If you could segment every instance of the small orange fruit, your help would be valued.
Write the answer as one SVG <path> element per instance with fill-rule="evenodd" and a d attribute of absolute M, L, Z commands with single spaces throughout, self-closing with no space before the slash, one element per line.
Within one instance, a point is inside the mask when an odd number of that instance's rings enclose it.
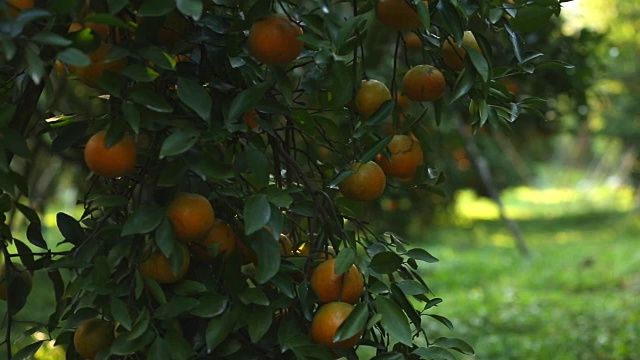
<path fill-rule="evenodd" d="M 453 38 L 450 36 L 445 41 L 442 48 L 442 57 L 445 64 L 451 69 L 459 71 L 464 67 L 464 62 L 467 52 L 462 46 L 458 46 Z M 481 52 L 480 48 L 472 32 L 470 31 L 464 31 L 462 43 L 477 50 L 479 52 Z"/>
<path fill-rule="evenodd" d="M 377 80 L 369 79 L 371 80 L 362 80 L 360 88 L 355 98 L 355 107 L 358 113 L 364 118 L 368 118 L 374 114 L 384 102 L 392 98 L 390 91 L 385 84 Z"/>
<path fill-rule="evenodd" d="M 282 234 L 280 234 L 279 244 L 280 248 L 280 255 L 283 256 L 289 256 L 293 255 L 293 244 L 291 240 L 286 235 Z"/>
<path fill-rule="evenodd" d="M 205 238 L 199 241 L 196 241 L 189 243 L 190 250 L 196 259 L 202 262 L 209 262 L 214 260 L 214 257 L 209 254 L 208 248 L 216 246 L 218 253 L 224 253 L 224 257 L 227 258 L 230 256 L 238 241 L 238 235 L 233 230 L 229 224 L 219 219 L 215 219 L 214 224 L 209 231 Z"/>
<path fill-rule="evenodd" d="M 419 142 L 415 141 L 406 135 L 394 135 L 388 146 L 390 156 L 388 160 L 384 155 L 379 155 L 376 160 L 386 175 L 392 176 L 403 179 L 414 177 L 418 167 L 423 163 L 423 153 Z"/>
<path fill-rule="evenodd" d="M 422 49 L 423 45 L 423 44 L 420 38 L 416 33 L 412 32 L 408 32 L 403 35 L 404 41 L 408 50 L 418 50 Z"/>
<path fill-rule="evenodd" d="M 92 87 L 96 87 L 96 80 L 103 77 L 105 75 L 105 71 L 109 71 L 117 73 L 121 72 L 127 66 L 127 59 L 120 59 L 108 62 L 104 61 L 109 51 L 112 47 L 112 45 L 107 43 L 102 43 L 97 49 L 89 54 L 90 64 L 84 67 L 73 67 L 73 72 L 85 85 Z"/>
<path fill-rule="evenodd" d="M 408 98 L 414 101 L 434 101 L 439 99 L 444 93 L 446 85 L 445 79 L 442 73 L 436 68 L 430 65 L 419 65 L 411 68 L 405 75 L 402 83 L 403 91 Z"/>
<path fill-rule="evenodd" d="M 13 269 L 12 276 L 20 276 L 23 281 L 25 286 L 25 290 L 27 295 L 31 292 L 33 284 L 32 277 L 31 273 L 20 263 L 12 263 Z M 0 266 L 0 300 L 6 301 L 8 298 L 8 283 L 6 273 L 6 263 L 1 265 Z"/>
<path fill-rule="evenodd" d="M 342 181 L 338 186 L 341 193 L 347 198 L 351 200 L 362 201 L 371 201 L 380 197 L 384 191 L 386 186 L 386 179 L 385 174 L 378 164 L 372 161 L 362 164 L 359 162 L 353 162 L 349 168 L 355 172 Z"/>
<path fill-rule="evenodd" d="M 378 0 L 376 7 L 376 16 L 381 23 L 393 30 L 400 31 L 406 31 L 415 29 L 421 27 L 422 25 L 420 18 L 415 8 L 411 6 L 407 0 Z M 423 1 L 424 5 L 428 7 L 428 1 Z"/>
<path fill-rule="evenodd" d="M 116 178 L 124 176 L 134 171 L 137 163 L 137 146 L 132 136 L 125 134 L 122 139 L 112 146 L 107 149 L 105 139 L 107 132 L 106 130 L 102 130 L 91 136 L 86 145 L 84 151 L 84 158 L 85 162 L 91 171 L 98 175 L 111 178 Z"/>
<path fill-rule="evenodd" d="M 364 289 L 364 282 L 362 274 L 355 265 L 351 266 L 348 271 L 340 275 L 335 274 L 335 259 L 328 259 L 317 266 L 314 270 L 310 280 L 311 286 L 319 298 L 321 303 L 327 303 L 335 301 L 340 301 L 351 304 L 355 304 L 361 296 Z"/>
<path fill-rule="evenodd" d="M 76 351 L 81 357 L 89 359 L 94 359 L 100 350 L 110 347 L 114 341 L 114 325 L 107 321 L 99 319 L 89 319 L 82 322 L 75 331 L 73 339 Z"/>
<path fill-rule="evenodd" d="M 178 251 L 182 251 L 183 257 L 182 265 L 178 272 L 174 274 L 172 270 L 170 259 L 166 257 L 163 253 L 157 250 L 141 263 L 139 265 L 138 269 L 142 275 L 149 277 L 155 280 L 160 284 L 172 284 L 184 278 L 190 264 L 190 258 L 188 248 L 183 244 L 177 244 L 178 248 Z"/>
<path fill-rule="evenodd" d="M 259 126 L 258 122 L 255 120 L 259 118 L 259 115 L 255 109 L 252 109 L 244 113 L 242 118 L 244 123 L 251 129 L 253 129 Z"/>
<path fill-rule="evenodd" d="M 343 349 L 350 348 L 356 345 L 362 336 L 362 331 L 350 338 L 337 342 L 332 342 L 338 329 L 345 321 L 354 309 L 353 305 L 342 302 L 331 302 L 322 306 L 315 314 L 312 320 L 311 327 L 311 336 L 314 342 L 331 349 Z"/>
<path fill-rule="evenodd" d="M 186 243 L 192 241 L 199 241 L 206 237 L 209 232 L 214 225 L 215 219 L 215 212 L 209 200 L 201 195 L 192 193 L 180 193 L 168 205 L 166 213 L 172 223 L 177 239 Z"/>
<path fill-rule="evenodd" d="M 251 54 L 260 62 L 273 65 L 286 64 L 294 61 L 303 50 L 304 43 L 296 37 L 303 34 L 302 28 L 291 20 L 286 15 L 276 14 L 271 14 L 260 19 L 252 25 L 248 37 L 248 47 Z"/>
<path fill-rule="evenodd" d="M 35 4 L 35 0 L 8 0 L 6 3 L 7 7 L 8 5 L 10 15 L 15 18 L 16 17 L 24 10 L 34 8 Z M 2 11 L 0 11 L 0 15 L 2 15 Z"/>
<path fill-rule="evenodd" d="M 298 256 L 305 256 L 303 257 L 309 256 L 310 253 L 313 253 L 316 258 L 327 260 L 327 259 L 336 257 L 336 253 L 333 247 L 328 245 L 326 251 L 322 251 L 316 252 L 317 251 L 312 251 L 311 246 L 308 242 L 303 242 L 294 253 Z"/>

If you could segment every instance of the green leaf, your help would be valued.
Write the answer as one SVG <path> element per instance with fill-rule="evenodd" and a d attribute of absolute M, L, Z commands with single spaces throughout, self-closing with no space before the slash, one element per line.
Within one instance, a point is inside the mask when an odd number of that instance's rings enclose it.
<path fill-rule="evenodd" d="M 452 103 L 468 93 L 473 87 L 475 80 L 472 72 L 468 71 L 465 67 L 460 73 L 455 83 L 451 98 L 449 103 Z"/>
<path fill-rule="evenodd" d="M 121 236 L 126 236 L 134 234 L 142 234 L 149 233 L 158 227 L 164 218 L 164 210 L 160 207 L 153 205 L 143 206 L 135 210 L 129 217 L 125 223 L 122 230 Z"/>
<path fill-rule="evenodd" d="M 247 111 L 254 108 L 264 95 L 266 92 L 273 84 L 272 82 L 263 82 L 248 88 L 237 95 L 232 101 L 229 108 L 228 117 L 228 122 L 235 122 Z"/>
<path fill-rule="evenodd" d="M 142 64 L 131 64 L 126 67 L 122 72 L 123 75 L 135 81 L 140 82 L 151 82 L 155 80 L 159 75 L 159 73 L 148 67 Z"/>
<path fill-rule="evenodd" d="M 245 203 L 243 212 L 245 224 L 245 234 L 249 235 L 264 227 L 268 222 L 271 216 L 271 209 L 267 197 L 261 194 L 250 196 Z"/>
<path fill-rule="evenodd" d="M 223 341 L 227 338 L 233 328 L 234 322 L 235 324 L 236 317 L 232 311 L 226 311 L 220 316 L 212 318 L 209 322 L 206 330 L 205 337 L 206 344 L 208 353 L 212 351 Z"/>
<path fill-rule="evenodd" d="M 405 255 L 411 258 L 429 263 L 434 263 L 439 261 L 438 259 L 425 250 L 421 248 L 416 248 L 409 250 Z"/>
<path fill-rule="evenodd" d="M 473 348 L 467 343 L 462 340 L 455 338 L 441 337 L 436 339 L 433 343 L 433 345 L 454 350 L 467 355 L 474 355 L 475 353 Z"/>
<path fill-rule="evenodd" d="M 166 15 L 175 9 L 175 0 L 145 0 L 142 4 L 138 10 L 137 15 L 143 17 L 154 17 Z"/>
<path fill-rule="evenodd" d="M 223 313 L 227 308 L 228 303 L 228 299 L 219 294 L 214 292 L 209 292 L 202 296 L 199 300 L 199 305 L 190 311 L 190 313 L 196 316 L 204 318 L 209 318 L 217 316 Z"/>
<path fill-rule="evenodd" d="M 412 346 L 410 326 L 407 317 L 396 303 L 383 296 L 378 296 L 375 301 L 377 312 L 382 315 L 381 324 L 382 326 L 389 334 L 391 336 L 407 346 Z"/>
<path fill-rule="evenodd" d="M 473 65 L 478 72 L 485 83 L 489 81 L 489 66 L 487 61 L 482 54 L 478 50 L 473 47 L 463 44 L 463 47 L 466 51 Z"/>
<path fill-rule="evenodd" d="M 510 20 L 511 27 L 516 31 L 525 32 L 532 32 L 540 30 L 549 24 L 549 20 L 555 12 L 550 6 L 534 4 L 527 4 L 527 5 L 518 9 L 515 17 Z"/>
<path fill-rule="evenodd" d="M 172 156 L 181 154 L 189 150 L 200 138 L 200 132 L 195 129 L 187 128 L 180 128 L 168 136 L 163 143 L 160 150 L 159 157 L 163 158 L 167 156 Z"/>
<path fill-rule="evenodd" d="M 423 285 L 419 282 L 414 280 L 403 280 L 396 284 L 401 290 L 404 294 L 409 295 L 417 295 L 426 294 L 430 291 Z"/>
<path fill-rule="evenodd" d="M 161 320 L 166 320 L 173 319 L 184 313 L 186 313 L 197 307 L 199 305 L 199 301 L 195 299 L 187 297 L 175 296 L 168 302 L 160 306 L 156 309 L 154 313 L 154 317 Z"/>
<path fill-rule="evenodd" d="M 374 126 L 379 123 L 387 119 L 392 113 L 395 106 L 395 103 L 393 99 L 390 99 L 381 104 L 380 106 L 372 116 L 366 120 L 365 124 L 369 126 Z"/>
<path fill-rule="evenodd" d="M 260 288 L 250 288 L 248 287 L 238 294 L 238 296 L 241 302 L 246 305 L 251 304 L 261 305 L 266 306 L 270 304 L 269 298 L 265 294 Z"/>
<path fill-rule="evenodd" d="M 130 93 L 130 97 L 133 101 L 145 106 L 146 107 L 151 110 L 162 113 L 169 113 L 173 112 L 173 107 L 162 98 L 150 85 L 144 84 L 135 84 L 132 88 Z"/>
<path fill-rule="evenodd" d="M 27 238 L 31 244 L 43 249 L 48 250 L 48 245 L 43 237 L 42 232 L 42 227 L 40 221 L 36 222 L 32 222 L 28 225 L 27 230 Z"/>
<path fill-rule="evenodd" d="M 167 360 L 171 359 L 172 349 L 168 345 L 166 341 L 160 336 L 156 336 L 156 337 L 151 346 L 147 355 L 150 359 Z"/>
<path fill-rule="evenodd" d="M 384 251 L 386 252 L 381 252 L 374 255 L 369 266 L 372 270 L 380 274 L 390 274 L 396 271 L 401 265 L 403 261 L 402 257 L 395 253 L 388 251 Z"/>
<path fill-rule="evenodd" d="M 5 281 L 7 281 L 7 286 L 6 290 L 7 294 L 7 311 L 12 315 L 17 314 L 25 305 L 29 294 L 28 289 L 31 289 L 23 277 L 19 272 L 20 270 L 14 267 L 11 271 L 7 268 L 5 268 Z M 7 275 L 10 271 L 9 277 Z M 22 271 L 28 271 L 27 269 Z"/>
<path fill-rule="evenodd" d="M 174 229 L 171 223 L 167 217 L 163 217 L 159 225 L 156 229 L 155 234 L 155 241 L 157 246 L 163 254 L 164 256 L 169 258 L 175 251 L 177 242 Z"/>
<path fill-rule="evenodd" d="M 80 67 L 84 67 L 90 65 L 91 62 L 89 57 L 81 51 L 75 48 L 67 48 L 57 53 L 56 58 L 62 62 L 68 64 Z"/>
<path fill-rule="evenodd" d="M 201 0 L 176 0 L 176 5 L 178 9 L 182 14 L 193 17 L 197 21 L 201 17 L 203 10 L 203 5 Z"/>
<path fill-rule="evenodd" d="M 26 71 L 30 76 L 32 80 L 35 84 L 39 84 L 47 74 L 45 70 L 45 65 L 40 57 L 33 49 L 29 47 L 25 47 L 25 57 L 27 61 L 27 65 Z"/>
<path fill-rule="evenodd" d="M 13 129 L 2 129 L 2 133 L 0 133 L 0 147 L 5 149 L 12 153 L 25 159 L 30 159 L 31 155 L 30 151 L 28 148 L 25 138 L 17 131 Z"/>
<path fill-rule="evenodd" d="M 43 31 L 34 35 L 31 39 L 32 41 L 43 44 L 65 47 L 71 45 L 73 42 L 69 39 L 57 34 L 50 32 Z"/>
<path fill-rule="evenodd" d="M 264 152 L 259 150 L 255 146 L 251 145 L 247 149 L 247 163 L 250 171 L 255 178 L 260 189 L 261 189 L 267 186 L 269 182 L 269 162 L 267 157 Z"/>
<path fill-rule="evenodd" d="M 6 193 L 0 193 L 0 213 L 4 213 L 9 212 L 12 208 L 12 200 L 10 195 Z"/>
<path fill-rule="evenodd" d="M 411 353 L 417 355 L 422 358 L 427 359 L 431 359 L 435 360 L 437 359 L 452 360 L 456 360 L 455 356 L 445 349 L 440 347 L 433 346 L 426 348 L 418 348 Z"/>
<path fill-rule="evenodd" d="M 103 24 L 120 28 L 123 28 L 129 30 L 135 30 L 135 28 L 116 16 L 112 14 L 106 13 L 94 13 L 94 14 L 87 15 L 83 22 L 96 23 Z M 110 4 L 114 1 L 109 1 Z"/>
<path fill-rule="evenodd" d="M 248 327 L 249 337 L 252 343 L 256 343 L 261 340 L 269 329 L 272 323 L 273 319 L 273 311 L 270 307 L 257 305 L 254 305 L 251 309 Z"/>
<path fill-rule="evenodd" d="M 335 259 L 335 265 L 334 272 L 337 276 L 343 274 L 348 271 L 355 262 L 356 258 L 356 253 L 353 249 L 344 247 L 338 254 Z"/>
<path fill-rule="evenodd" d="M 128 199 L 121 195 L 114 195 L 98 194 L 98 195 L 91 197 L 90 200 L 93 206 L 102 207 L 118 207 L 126 205 L 128 203 Z"/>
<path fill-rule="evenodd" d="M 28 345 L 21 349 L 13 355 L 12 359 L 17 360 L 28 360 L 33 359 L 36 353 L 40 348 L 44 341 L 45 340 L 41 340 L 34 343 Z"/>
<path fill-rule="evenodd" d="M 422 1 L 416 1 L 416 10 L 419 16 L 423 28 L 428 29 L 431 27 L 431 20 L 428 6 Z"/>
<path fill-rule="evenodd" d="M 180 100 L 196 113 L 199 117 L 208 122 L 211 120 L 212 101 L 211 97 L 204 87 L 196 82 L 184 77 L 179 77 L 177 83 L 177 93 Z"/>
<path fill-rule="evenodd" d="M 133 326 L 131 316 L 129 312 L 129 308 L 127 306 L 123 301 L 118 298 L 112 297 L 109 302 L 110 303 L 111 313 L 115 321 L 119 323 L 127 330 L 131 330 Z"/>
<path fill-rule="evenodd" d="M 191 280 L 182 280 L 172 286 L 172 289 L 177 295 L 188 296 L 198 295 L 207 292 L 207 287 L 202 283 L 197 281 Z"/>
<path fill-rule="evenodd" d="M 77 220 L 70 216 L 64 213 L 60 212 L 56 216 L 57 225 L 61 233 L 66 240 L 73 244 L 78 244 L 84 240 L 84 233 L 82 228 Z"/>
<path fill-rule="evenodd" d="M 405 359 L 404 354 L 400 353 L 394 351 L 392 352 L 386 352 L 379 355 L 377 355 L 370 360 L 400 360 Z"/>
<path fill-rule="evenodd" d="M 444 325 L 448 328 L 453 331 L 454 329 L 453 325 L 450 320 L 445 317 L 439 315 L 431 314 L 426 314 L 429 316 L 433 318 Z"/>
<path fill-rule="evenodd" d="M 265 229 L 264 231 L 257 232 L 252 238 L 251 246 L 257 255 L 257 267 L 255 277 L 256 280 L 260 285 L 270 280 L 278 271 L 280 267 L 280 249 L 279 242 L 273 239 Z"/>
<path fill-rule="evenodd" d="M 337 330 L 333 339 L 333 343 L 348 339 L 362 332 L 366 324 L 369 314 L 367 304 L 363 303 L 358 303 L 349 315 L 345 321 Z"/>
<path fill-rule="evenodd" d="M 360 160 L 362 164 L 366 163 L 374 159 L 378 154 L 382 153 L 390 142 L 394 136 L 389 135 L 389 136 L 383 138 L 379 140 L 364 153 Z"/>

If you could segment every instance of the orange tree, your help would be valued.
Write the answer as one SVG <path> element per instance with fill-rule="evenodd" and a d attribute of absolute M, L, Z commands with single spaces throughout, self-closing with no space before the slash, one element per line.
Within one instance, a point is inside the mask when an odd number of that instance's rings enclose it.
<path fill-rule="evenodd" d="M 30 271 L 46 272 L 55 290 L 56 305 L 47 322 L 26 331 L 43 331 L 67 352 L 67 357 L 178 359 L 205 358 L 291 358 L 314 359 L 373 357 L 377 359 L 452 358 L 451 350 L 473 355 L 473 348 L 460 339 L 435 335 L 430 323 L 454 326 L 434 310 L 443 300 L 432 293 L 418 268 L 437 261 L 427 250 L 412 247 L 394 233 L 373 231 L 366 209 L 387 189 L 420 189 L 436 192 L 443 177 L 430 163 L 432 127 L 444 122 L 443 109 L 461 107 L 470 109 L 469 126 L 505 125 L 540 102 L 533 97 L 515 101 L 498 79 L 510 73 L 532 73 L 546 58 L 526 48 L 518 32 L 547 21 L 561 10 L 559 0 L 505 1 L 398 0 L 360 1 L 143 0 L 89 1 L 59 0 L 0 1 L 0 6 L 1 101 L 0 106 L 0 196 L 2 249 L 5 265 L 1 285 L 7 289 L 6 354 L 29 358 L 43 344 L 41 340 L 14 353 L 11 328 L 31 289 Z M 54 247 L 43 238 L 41 214 L 29 197 L 41 166 L 33 154 L 36 148 L 83 167 L 86 181 L 78 181 L 80 214 L 57 213 L 57 226 L 65 241 Z M 55 95 L 61 83 L 75 84 L 75 101 Z M 495 47 L 511 48 L 512 57 L 494 65 Z M 414 114 L 402 113 L 395 105 L 409 98 L 420 111 Z M 23 238 L 10 220 L 19 212 L 28 224 Z M 89 112 L 82 104 L 90 98 L 100 104 Z M 411 57 L 404 41 L 412 31 Z M 472 23 L 481 24 L 468 33 Z"/>

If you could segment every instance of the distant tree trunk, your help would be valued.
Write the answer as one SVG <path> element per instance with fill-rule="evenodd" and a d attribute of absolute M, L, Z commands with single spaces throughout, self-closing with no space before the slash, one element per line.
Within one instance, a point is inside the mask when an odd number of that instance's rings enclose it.
<path fill-rule="evenodd" d="M 489 168 L 489 162 L 481 153 L 471 134 L 469 134 L 462 122 L 458 120 L 458 130 L 464 141 L 465 148 L 478 172 L 483 183 L 491 198 L 498 207 L 499 212 L 501 219 L 512 233 L 517 247 L 522 256 L 529 257 L 530 253 L 523 237 L 516 222 L 506 215 L 505 209 L 500 197 L 500 194 L 496 186 Z"/>

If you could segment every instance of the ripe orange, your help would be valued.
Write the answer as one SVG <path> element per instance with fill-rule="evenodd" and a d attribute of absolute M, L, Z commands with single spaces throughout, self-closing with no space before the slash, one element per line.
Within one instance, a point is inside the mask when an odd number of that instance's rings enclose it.
<path fill-rule="evenodd" d="M 412 32 L 408 32 L 403 35 L 406 46 L 408 50 L 418 50 L 422 49 L 423 45 L 421 40 L 419 36 L 416 33 Z"/>
<path fill-rule="evenodd" d="M 183 259 L 182 266 L 176 274 L 173 273 L 170 260 L 163 253 L 158 250 L 154 252 L 139 265 L 138 269 L 142 275 L 149 277 L 155 280 L 160 284 L 169 284 L 174 283 L 182 279 L 185 275 L 190 264 L 189 252 L 187 248 L 184 244 L 177 244 L 179 251 L 182 251 L 183 255 Z"/>
<path fill-rule="evenodd" d="M 378 0 L 376 7 L 376 16 L 381 23 L 393 30 L 400 31 L 406 31 L 415 29 L 421 27 L 422 24 L 416 9 L 409 5 L 407 0 Z M 424 5 L 428 7 L 428 1 L 423 1 Z"/>
<path fill-rule="evenodd" d="M 251 54 L 260 62 L 273 65 L 290 63 L 296 59 L 303 49 L 304 43 L 300 40 L 296 38 L 304 33 L 302 28 L 284 15 L 278 14 L 271 14 L 260 19 L 252 25 L 248 37 L 248 47 Z"/>
<path fill-rule="evenodd" d="M 315 314 L 312 320 L 311 327 L 311 336 L 314 342 L 331 349 L 343 349 L 350 348 L 356 345 L 362 336 L 362 330 L 352 337 L 336 343 L 333 342 L 337 329 L 343 324 L 355 307 L 350 304 L 342 302 L 331 302 L 322 306 Z"/>
<path fill-rule="evenodd" d="M 442 73 L 436 68 L 430 65 L 419 65 L 411 68 L 404 76 L 402 85 L 403 91 L 408 98 L 414 101 L 434 101 L 439 99 L 444 93 L 446 85 L 445 79 Z"/>
<path fill-rule="evenodd" d="M 31 292 L 33 283 L 31 274 L 22 264 L 18 263 L 12 263 L 13 267 L 13 275 L 21 276 L 26 288 L 26 293 L 27 295 Z M 8 297 L 8 282 L 6 276 L 6 264 L 2 264 L 0 267 L 0 300 L 6 301 Z"/>
<path fill-rule="evenodd" d="M 253 129 L 260 125 L 258 123 L 256 120 L 260 117 L 255 109 L 252 109 L 244 113 L 242 118 L 244 123 L 251 129 Z"/>
<path fill-rule="evenodd" d="M 105 71 L 109 71 L 117 73 L 123 71 L 127 64 L 127 59 L 120 59 L 113 61 L 105 62 L 105 59 L 112 46 L 112 44 L 102 43 L 97 49 L 89 54 L 90 64 L 84 67 L 73 67 L 73 72 L 82 82 L 91 87 L 95 87 L 97 79 L 101 78 L 105 75 Z"/>
<path fill-rule="evenodd" d="M 369 79 L 371 80 L 362 80 L 360 88 L 355 98 L 355 106 L 357 111 L 362 117 L 367 118 L 373 115 L 384 102 L 392 98 L 389 90 L 385 84 L 377 80 Z"/>
<path fill-rule="evenodd" d="M 20 14 L 20 12 L 24 10 L 33 8 L 35 5 L 35 1 L 33 0 L 8 0 L 7 3 L 7 7 L 8 5 L 10 15 L 15 18 L 16 17 Z M 2 11 L 0 11 L 0 15 L 2 15 Z"/>
<path fill-rule="evenodd" d="M 442 57 L 445 64 L 452 69 L 459 71 L 464 67 L 464 62 L 467 52 L 463 47 L 458 45 L 452 37 L 448 37 L 445 41 L 442 48 Z M 472 32 L 470 31 L 465 31 L 463 35 L 463 44 L 473 48 L 480 52 L 480 48 Z"/>
<path fill-rule="evenodd" d="M 91 171 L 98 175 L 106 177 L 115 178 L 124 176 L 134 171 L 137 163 L 137 146 L 132 136 L 125 134 L 121 140 L 108 149 L 106 146 L 105 138 L 108 131 L 102 130 L 91 136 L 86 145 L 84 151 L 84 158 L 85 162 Z"/>
<path fill-rule="evenodd" d="M 225 222 L 219 219 L 215 219 L 214 224 L 209 231 L 205 238 L 200 241 L 196 241 L 189 243 L 190 250 L 196 259 L 202 262 L 209 262 L 214 260 L 214 257 L 209 254 L 208 248 L 213 247 L 217 247 L 217 254 L 224 253 L 224 257 L 227 258 L 230 256 L 238 241 L 238 236 L 231 227 Z"/>
<path fill-rule="evenodd" d="M 419 142 L 415 141 L 406 135 L 394 135 L 388 147 L 390 154 L 389 160 L 385 155 L 379 155 L 376 160 L 386 175 L 392 176 L 403 179 L 410 178 L 414 176 L 419 165 L 423 164 L 423 154 L 421 146 Z"/>
<path fill-rule="evenodd" d="M 89 359 L 94 359 L 100 350 L 110 347 L 114 341 L 114 328 L 113 324 L 107 321 L 99 319 L 89 319 L 82 322 L 76 330 L 73 339 L 76 351 L 81 357 Z"/>
<path fill-rule="evenodd" d="M 351 200 L 362 201 L 371 201 L 380 197 L 384 191 L 386 186 L 386 179 L 385 174 L 377 163 L 370 161 L 365 164 L 360 165 L 360 162 L 353 162 L 349 168 L 355 172 L 341 182 L 338 186 L 341 193 L 347 198 Z"/>
<path fill-rule="evenodd" d="M 396 106 L 401 109 L 409 105 L 410 101 L 408 97 L 407 96 L 402 94 L 396 93 Z"/>
<path fill-rule="evenodd" d="M 166 213 L 172 223 L 177 239 L 186 243 L 192 241 L 199 241 L 206 237 L 209 232 L 214 225 L 215 219 L 215 213 L 213 208 L 208 199 L 198 194 L 190 193 L 180 193 L 168 205 Z"/>
<path fill-rule="evenodd" d="M 354 264 L 346 273 L 339 275 L 335 275 L 335 259 L 328 259 L 315 268 L 311 277 L 310 282 L 312 288 L 318 296 L 321 303 L 327 303 L 335 301 L 340 301 L 351 304 L 355 304 L 361 296 L 364 289 L 364 282 L 362 274 Z"/>

